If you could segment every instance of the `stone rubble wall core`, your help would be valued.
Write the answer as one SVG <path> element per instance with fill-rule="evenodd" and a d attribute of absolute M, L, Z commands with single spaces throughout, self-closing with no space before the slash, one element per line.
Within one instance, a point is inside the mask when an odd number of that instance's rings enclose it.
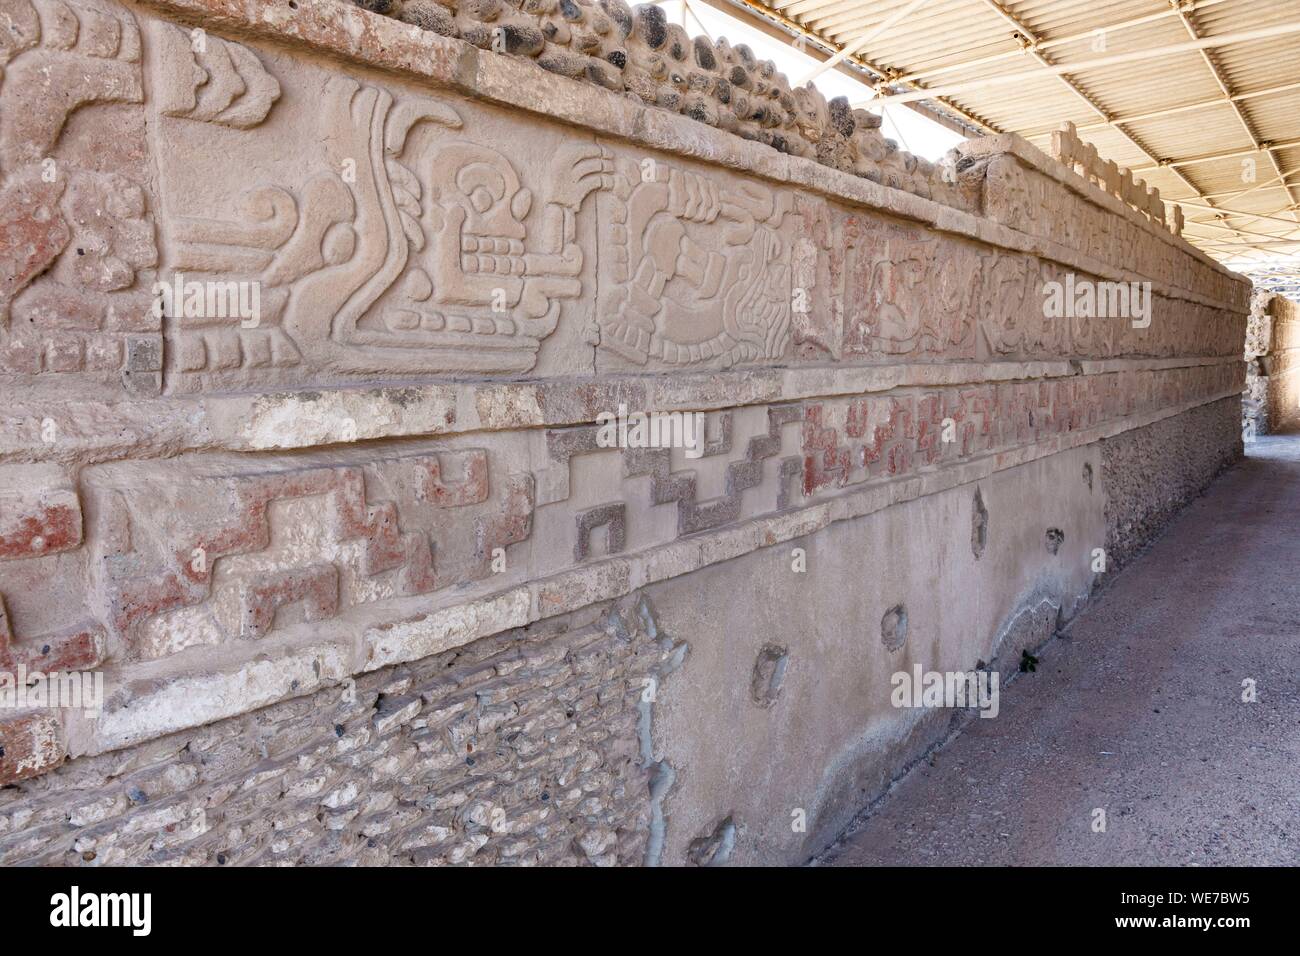
<path fill-rule="evenodd" d="M 957 188 L 954 154 L 938 165 L 905 152 L 879 132 L 881 117 L 864 109 L 853 109 L 843 96 L 828 101 L 812 83 L 793 88 L 771 60 L 758 60 L 748 45 L 690 35 L 680 25 L 669 23 L 662 8 L 650 3 L 631 6 L 620 0 L 530 0 L 518 4 L 505 0 L 353 0 L 357 6 L 443 36 L 461 39 L 483 50 L 529 58 L 551 73 L 594 84 L 790 154 L 813 159 L 827 166 L 960 208 L 969 208 L 970 196 Z"/>
<path fill-rule="evenodd" d="M 94 671 L 106 677 L 104 709 L 0 709 L 0 862 L 290 861 L 703 863 L 806 860 L 943 727 L 889 706 L 889 673 L 914 660 L 1001 666 L 1079 608 L 1096 581 L 1094 548 L 1138 548 L 1178 503 L 1151 497 L 1152 485 L 1197 488 L 1240 451 L 1231 399 L 1241 394 L 1249 284 L 1185 243 L 1153 215 L 1010 135 L 963 143 L 950 181 L 884 144 L 871 121 L 796 89 L 743 49 L 690 41 L 642 6 L 395 3 L 378 13 L 335 0 L 0 0 L 0 672 Z M 678 448 L 605 447 L 596 421 L 620 410 L 704 415 L 699 457 Z M 1083 282 L 1147 288 L 1151 321 L 1048 313 L 1044 290 Z M 728 768 L 743 759 L 755 784 L 740 793 Z M 286 815 L 270 830 L 254 823 L 272 803 Z M 819 697 L 816 677 L 834 671 L 838 693 Z M 794 840 L 789 822 L 796 806 L 811 822 Z M 807 578 L 791 569 L 794 550 L 812 559 Z"/>

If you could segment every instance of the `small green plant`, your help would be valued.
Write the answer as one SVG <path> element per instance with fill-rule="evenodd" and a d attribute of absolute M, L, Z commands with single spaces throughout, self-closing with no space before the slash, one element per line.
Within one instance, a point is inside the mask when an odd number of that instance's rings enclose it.
<path fill-rule="evenodd" d="M 1019 665 L 1020 672 L 1032 672 L 1036 671 L 1039 660 L 1026 649 L 1023 649 Z"/>

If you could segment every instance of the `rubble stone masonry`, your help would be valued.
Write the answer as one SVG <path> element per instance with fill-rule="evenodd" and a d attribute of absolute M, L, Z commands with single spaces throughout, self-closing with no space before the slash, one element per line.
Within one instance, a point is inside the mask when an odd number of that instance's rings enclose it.
<path fill-rule="evenodd" d="M 72 762 L 45 777 L 0 794 L 0 851 L 8 863 L 217 865 L 510 863 L 514 864 L 641 863 L 646 857 L 650 819 L 649 773 L 641 761 L 642 695 L 672 656 L 673 642 L 658 637 L 648 605 L 631 602 L 511 631 L 406 665 L 383 668 L 337 687 L 126 750 Z"/>
<path fill-rule="evenodd" d="M 1186 244 L 1157 196 L 1063 132 L 1056 160 L 1012 136 L 969 141 L 939 165 L 915 159 L 882 138 L 871 115 L 790 84 L 743 46 L 690 38 L 650 7 L 578 0 L 554 3 L 298 0 L 0 0 L 0 675 L 94 671 L 107 682 L 103 707 L 0 709 L 0 863 L 559 863 L 704 865 L 801 862 L 819 850 L 914 757 L 947 733 L 949 716 L 891 708 L 889 674 L 907 668 L 1007 667 L 1077 611 L 1095 587 L 1237 454 L 1249 284 Z M 608 447 L 597 422 L 619 411 L 703 414 L 700 448 Z M 1092 307 L 1050 308 L 1049 289 L 1100 289 Z M 1097 312 L 1122 287 L 1150 311 Z"/>
<path fill-rule="evenodd" d="M 1245 357 L 1247 365 L 1246 388 L 1243 394 L 1243 429 L 1248 438 L 1290 428 L 1300 421 L 1300 380 L 1296 376 L 1300 362 L 1300 307 L 1292 299 L 1260 289 L 1252 297 L 1247 331 Z"/>

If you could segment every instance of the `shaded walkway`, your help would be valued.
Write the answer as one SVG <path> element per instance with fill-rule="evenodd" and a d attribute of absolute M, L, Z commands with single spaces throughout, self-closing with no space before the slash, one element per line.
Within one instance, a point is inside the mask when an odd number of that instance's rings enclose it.
<path fill-rule="evenodd" d="M 825 857 L 836 865 L 1206 864 L 1300 864 L 1300 435 L 1265 437 L 1247 447 L 1249 457 L 1224 475 L 1184 511 L 1148 552 L 1137 559 L 1041 655 L 1040 668 L 1006 687 L 997 719 L 972 721 L 960 735 L 897 784 Z M 1242 703 L 1242 680 L 1255 679 L 1259 702 Z M 1106 833 L 1092 832 L 1095 808 L 1106 810 Z"/>

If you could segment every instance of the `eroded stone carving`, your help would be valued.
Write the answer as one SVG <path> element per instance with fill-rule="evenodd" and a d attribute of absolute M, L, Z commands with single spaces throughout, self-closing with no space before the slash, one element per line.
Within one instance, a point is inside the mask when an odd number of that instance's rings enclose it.
<path fill-rule="evenodd" d="M 869 395 L 849 400 L 803 402 L 802 408 L 803 491 L 806 497 L 878 479 L 904 477 L 921 467 L 1007 449 L 1203 397 L 1221 395 L 1232 390 L 1241 372 L 1228 364 L 1144 372 L 1130 371 L 1029 382 L 1003 383 L 935 390 L 920 394 Z M 953 423 L 952 440 L 942 440 L 945 418 Z"/>
<path fill-rule="evenodd" d="M 140 104 L 143 100 L 140 33 L 130 12 L 101 2 L 66 3 L 61 0 L 6 0 L 0 10 L 0 373 L 27 377 L 81 371 L 106 382 L 120 375 L 122 384 L 136 393 L 157 392 L 161 386 L 161 350 L 147 297 L 135 291 L 138 273 L 155 265 L 156 252 L 143 184 L 146 177 L 135 126 L 140 111 L 125 112 L 110 143 L 63 142 L 70 116 L 85 107 Z M 129 362 L 127 335 L 144 335 L 155 343 L 147 356 L 138 350 Z"/>
<path fill-rule="evenodd" d="M 711 363 L 724 366 L 780 357 L 789 344 L 793 295 L 790 268 L 792 229 L 786 225 L 791 209 L 791 195 L 748 182 L 721 181 L 652 160 L 639 165 L 621 158 L 612 191 L 601 201 L 602 249 L 597 344 L 640 365 L 653 359 L 672 365 Z"/>
<path fill-rule="evenodd" d="M 942 241 L 920 228 L 903 224 L 851 217 L 845 229 L 848 264 L 844 345 L 845 354 L 895 355 L 942 354 L 956 357 L 973 356 L 982 258 L 971 246 Z"/>
<path fill-rule="evenodd" d="M 159 90 L 159 109 L 168 115 L 240 128 L 249 128 L 263 121 L 281 92 L 279 82 L 266 71 L 254 53 L 241 44 L 202 33 L 192 37 L 178 27 L 160 23 L 155 33 L 161 65 L 160 75 L 168 80 Z"/>
<path fill-rule="evenodd" d="M 673 471 L 671 448 L 622 448 L 622 475 L 628 480 L 649 476 L 650 505 L 677 504 L 677 534 L 684 535 L 707 530 L 737 521 L 741 516 L 744 493 L 762 485 L 766 460 L 780 457 L 783 446 L 783 428 L 801 421 L 802 409 L 797 403 L 768 406 L 765 415 L 766 428 L 746 441 L 744 457 L 726 462 L 723 474 L 724 494 L 700 500 L 696 472 L 688 469 Z M 547 431 L 548 458 L 566 470 L 575 456 L 610 451 L 599 446 L 597 425 Z M 586 539 L 590 530 L 613 519 L 616 512 L 593 508 L 579 516 L 577 553 L 580 561 L 589 551 Z M 791 457 L 779 459 L 775 467 L 777 510 L 790 507 Z M 723 425 L 719 438 L 706 442 L 702 458 L 720 458 L 731 454 L 730 426 Z"/>
<path fill-rule="evenodd" d="M 981 140 L 972 140 L 958 147 L 970 164 L 964 174 L 982 180 L 984 199 L 983 212 L 987 217 L 1028 234 L 1050 238 L 1099 261 L 1122 265 L 1129 271 L 1180 289 L 1194 289 L 1219 302 L 1238 301 L 1241 287 L 1227 273 L 1200 256 L 1188 255 L 1182 244 L 1157 238 L 1150 223 L 1116 216 L 1113 211 L 1063 186 L 1039 164 L 1019 156 L 1020 148 L 990 152 Z M 1145 205 L 1133 203 L 1145 215 Z"/>
<path fill-rule="evenodd" d="M 75 601 L 65 600 L 54 582 L 63 576 L 74 580 L 60 582 L 76 591 L 81 589 L 79 554 L 83 544 L 83 513 L 78 490 L 54 468 L 39 466 L 11 466 L 0 469 L 0 672 L 14 675 L 20 666 L 31 672 L 95 667 L 102 659 L 104 651 L 103 630 L 89 620 L 79 620 Z M 5 597 L 5 591 L 16 597 L 21 595 L 29 611 L 34 604 L 68 604 L 64 607 L 49 608 L 45 627 L 36 626 L 20 636 Z"/>
<path fill-rule="evenodd" d="M 0 669 L 107 666 L 127 690 L 114 730 L 99 731 L 94 747 L 170 733 L 178 721 L 223 715 L 545 616 L 604 600 L 632 582 L 682 574 L 1240 387 L 1236 281 L 1066 174 L 1055 163 L 1004 141 L 961 174 L 970 194 L 888 145 L 872 116 L 789 89 L 746 49 L 690 39 L 654 12 L 612 4 L 407 3 L 392 9 L 431 30 L 445 28 L 491 52 L 500 44 L 549 68 L 884 184 L 988 212 L 980 220 L 857 186 L 813 168 L 558 80 L 548 81 L 585 103 L 646 121 L 615 138 L 509 109 L 510 97 L 487 81 L 536 70 L 482 56 L 479 98 L 435 91 L 399 60 L 346 39 L 205 39 L 142 12 L 144 51 L 134 17 L 111 0 L 0 0 L 0 391 L 17 410 L 5 422 L 0 465 Z M 1122 269 L 1156 283 L 1150 327 L 1045 319 L 1040 290 L 1068 263 L 1111 273 Z M 702 461 L 686 461 L 678 448 L 605 450 L 583 423 L 623 400 L 710 409 Z M 167 351 L 147 291 L 153 278 L 257 284 L 263 310 L 250 325 L 183 309 L 167 315 Z M 63 757 L 58 730 L 4 720 L 0 781 Z M 157 393 L 165 364 L 170 388 L 248 395 L 153 396 L 147 404 L 82 388 L 83 380 Z M 1121 359 L 1076 375 L 1042 376 L 1030 359 Z M 265 5 L 227 6 L 212 26 L 265 36 L 266 27 L 237 21 Z M 27 389 L 32 376 L 82 372 L 71 390 Z M 769 700 L 781 648 L 760 658 L 754 677 Z M 406 32 L 369 16 L 327 8 L 390 39 Z M 603 375 L 771 365 L 751 374 Z M 370 63 L 349 76 L 302 43 Z M 411 713 L 396 689 L 379 709 L 376 727 Z M 197 681 L 203 708 L 181 715 L 168 703 Z M 781 185 L 784 173 L 815 180 L 813 189 Z M 155 216 L 167 267 L 156 277 Z"/>
<path fill-rule="evenodd" d="M 307 362 L 350 374 L 525 371 L 533 366 L 540 343 L 556 329 L 563 300 L 579 297 L 584 256 L 576 240 L 576 214 L 586 196 L 608 182 L 612 166 L 607 151 L 593 143 L 575 143 L 553 159 L 548 181 L 556 185 L 544 205 L 537 204 L 510 159 L 492 148 L 445 134 L 463 127 L 461 116 L 448 105 L 424 97 L 400 97 L 344 77 L 332 77 L 327 85 L 320 128 L 325 141 L 325 168 L 298 193 L 270 184 L 247 193 L 239 221 L 182 217 L 173 222 L 179 243 L 173 269 L 209 274 L 215 279 L 257 281 L 263 291 L 263 310 L 257 328 L 240 328 L 226 316 L 180 317 L 180 368 L 187 373 Z M 438 126 L 437 136 L 415 137 L 415 129 Z"/>
<path fill-rule="evenodd" d="M 590 541 L 592 533 L 598 529 L 604 528 L 606 533 L 605 544 L 605 554 L 615 554 L 621 552 L 625 546 L 626 536 L 626 504 L 621 501 L 584 510 L 576 514 L 577 536 L 574 558 L 578 562 L 584 561 L 589 557 L 591 549 Z"/>
<path fill-rule="evenodd" d="M 0 166 L 7 175 L 50 156 L 69 116 L 83 105 L 101 102 L 139 103 L 143 96 L 139 67 L 141 49 L 138 29 L 130 15 L 118 8 L 110 11 L 87 5 L 66 3 L 61 0 L 6 0 L 3 16 L 7 27 L 0 42 L 0 65 L 5 69 L 3 99 L 6 120 L 0 132 Z"/>
<path fill-rule="evenodd" d="M 277 611 L 294 604 L 302 608 L 304 621 L 323 620 L 360 603 L 424 593 L 488 574 L 494 551 L 527 538 L 533 504 L 531 476 L 503 476 L 500 504 L 490 503 L 487 455 L 482 449 L 381 460 L 362 466 L 275 469 L 253 474 L 165 475 L 143 484 L 116 478 L 113 471 L 94 480 L 98 517 L 94 547 L 101 577 L 105 618 L 125 657 L 148 659 L 173 653 L 191 645 L 260 638 L 275 626 Z M 459 478 L 444 473 L 450 462 Z"/>
<path fill-rule="evenodd" d="M 29 673 L 75 670 L 93 668 L 104 659 L 104 635 L 102 629 L 92 625 L 51 634 L 43 634 L 19 644 L 5 604 L 4 596 L 0 593 L 0 672 L 13 675 L 23 668 Z"/>

